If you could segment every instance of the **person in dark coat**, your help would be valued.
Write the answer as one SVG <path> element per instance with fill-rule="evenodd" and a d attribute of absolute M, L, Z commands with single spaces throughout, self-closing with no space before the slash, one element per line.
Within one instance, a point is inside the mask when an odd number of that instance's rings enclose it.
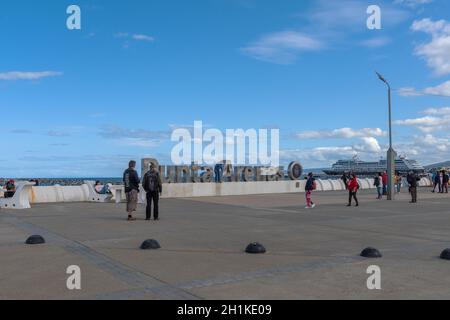
<path fill-rule="evenodd" d="M 418 181 L 420 181 L 420 179 L 415 172 L 411 171 L 408 175 L 407 177 L 407 181 L 409 185 L 409 189 L 411 196 L 412 199 L 410 203 L 417 203 L 417 191 Z"/>
<path fill-rule="evenodd" d="M 159 220 L 159 199 L 162 192 L 162 183 L 159 172 L 156 169 L 155 165 L 151 163 L 150 170 L 145 175 L 143 179 L 143 187 L 146 192 L 147 207 L 146 208 L 146 219 L 147 221 L 151 220 L 151 215 L 152 201 L 154 206 L 153 215 L 155 221 Z"/>

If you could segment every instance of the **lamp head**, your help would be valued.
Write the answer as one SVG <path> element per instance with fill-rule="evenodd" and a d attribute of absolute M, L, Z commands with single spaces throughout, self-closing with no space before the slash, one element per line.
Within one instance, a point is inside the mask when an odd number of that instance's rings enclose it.
<path fill-rule="evenodd" d="M 380 80 L 386 83 L 387 83 L 387 81 L 380 73 L 376 72 L 377 75 Z"/>

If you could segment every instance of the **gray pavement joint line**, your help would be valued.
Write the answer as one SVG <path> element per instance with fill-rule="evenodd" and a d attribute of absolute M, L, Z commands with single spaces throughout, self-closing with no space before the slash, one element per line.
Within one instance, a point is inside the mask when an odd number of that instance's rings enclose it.
<path fill-rule="evenodd" d="M 59 243 L 63 245 L 65 249 L 71 252 L 82 256 L 86 258 L 97 266 L 131 285 L 140 287 L 145 286 L 145 290 L 161 296 L 164 299 L 202 299 L 202 298 L 182 290 L 152 276 L 124 265 L 76 241 L 70 240 L 46 229 L 21 220 L 16 217 L 9 216 L 0 219 L 19 228 L 27 230 L 34 233 L 39 233 L 49 242 Z"/>
<path fill-rule="evenodd" d="M 271 278 L 305 271 L 314 270 L 321 268 L 331 267 L 343 264 L 364 263 L 368 260 L 360 257 L 335 257 L 328 261 L 317 261 L 296 265 L 290 265 L 259 270 L 232 274 L 225 274 L 221 276 L 202 279 L 196 279 L 189 281 L 175 284 L 176 287 L 181 289 L 188 290 L 197 289 L 211 286 L 233 284 L 263 278 Z M 127 299 L 140 296 L 146 293 L 152 293 L 144 289 L 137 289 L 135 290 L 127 290 L 114 292 L 106 295 L 99 295 L 88 298 L 90 299 Z"/>

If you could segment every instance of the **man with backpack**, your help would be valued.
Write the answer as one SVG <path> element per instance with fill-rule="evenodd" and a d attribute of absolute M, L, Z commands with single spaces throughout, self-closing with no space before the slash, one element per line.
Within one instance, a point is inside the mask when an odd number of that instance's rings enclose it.
<path fill-rule="evenodd" d="M 312 201 L 311 199 L 312 191 L 316 189 L 316 182 L 313 176 L 313 173 L 309 173 L 307 179 L 306 186 L 305 184 L 306 201 L 306 205 L 305 209 L 311 209 L 315 207 L 315 205 Z"/>
<path fill-rule="evenodd" d="M 146 192 L 147 205 L 146 210 L 146 219 L 147 221 L 151 220 L 151 214 L 152 200 L 154 204 L 153 216 L 155 221 L 159 220 L 159 198 L 162 191 L 162 184 L 159 172 L 156 169 L 155 165 L 151 163 L 150 170 L 145 175 L 143 181 L 143 187 Z"/>

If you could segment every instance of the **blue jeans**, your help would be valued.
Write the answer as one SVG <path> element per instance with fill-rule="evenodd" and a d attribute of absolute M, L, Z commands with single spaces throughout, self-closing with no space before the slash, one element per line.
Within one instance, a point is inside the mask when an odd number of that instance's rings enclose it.
<path fill-rule="evenodd" d="M 215 169 L 215 181 L 216 183 L 220 183 L 222 182 L 223 170 L 221 169 Z"/>
<path fill-rule="evenodd" d="M 377 187 L 378 198 L 381 198 L 383 194 L 382 193 L 382 187 L 380 186 Z"/>

